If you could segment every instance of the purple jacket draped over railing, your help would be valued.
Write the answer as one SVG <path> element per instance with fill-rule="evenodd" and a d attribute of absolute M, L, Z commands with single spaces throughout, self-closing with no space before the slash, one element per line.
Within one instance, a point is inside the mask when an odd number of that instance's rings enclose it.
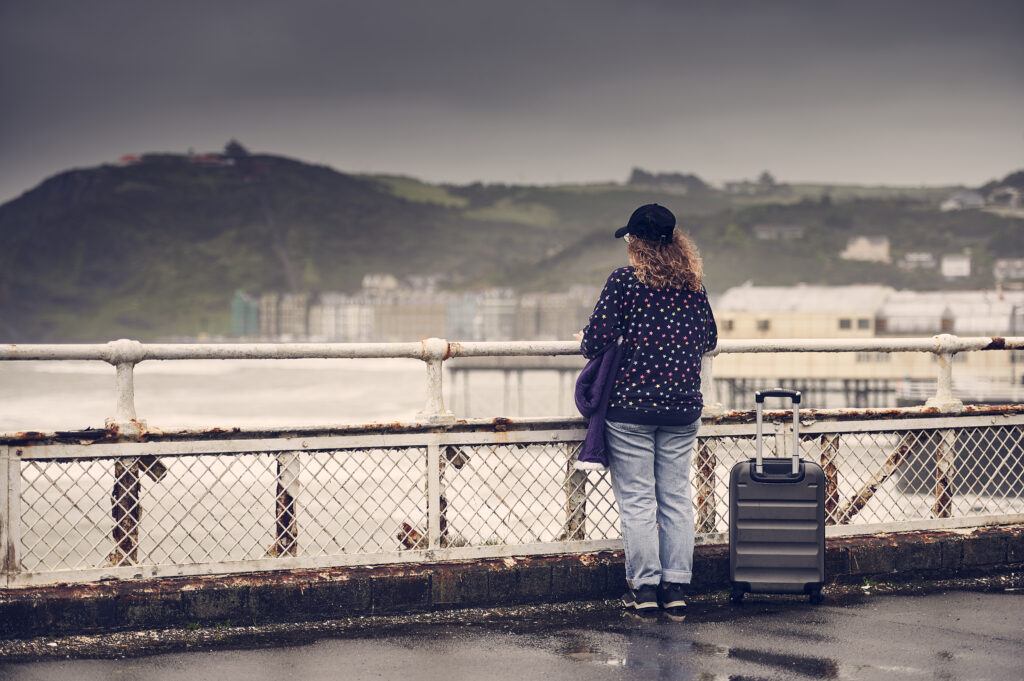
<path fill-rule="evenodd" d="M 597 356 L 589 361 L 580 373 L 576 383 L 574 396 L 576 405 L 581 414 L 589 419 L 588 430 L 575 466 L 578 470 L 602 470 L 608 468 L 608 460 L 605 448 L 604 423 L 610 395 L 623 354 L 623 345 L 617 340 L 604 347 Z"/>

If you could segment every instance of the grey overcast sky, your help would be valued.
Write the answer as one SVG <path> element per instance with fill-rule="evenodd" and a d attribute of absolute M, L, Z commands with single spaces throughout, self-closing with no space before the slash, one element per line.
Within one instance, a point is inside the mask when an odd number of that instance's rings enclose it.
<path fill-rule="evenodd" d="M 655 171 L 692 171 L 711 181 L 750 178 L 767 168 L 781 180 L 903 184 L 980 183 L 1024 166 L 1024 0 L 691 1 L 647 0 L 434 0 L 147 1 L 143 0 L 0 0 L 0 202 L 65 169 L 113 161 L 127 152 L 218 150 L 233 136 L 249 148 L 331 165 L 341 171 L 405 173 L 431 181 L 528 183 L 624 181 L 633 165 Z"/>

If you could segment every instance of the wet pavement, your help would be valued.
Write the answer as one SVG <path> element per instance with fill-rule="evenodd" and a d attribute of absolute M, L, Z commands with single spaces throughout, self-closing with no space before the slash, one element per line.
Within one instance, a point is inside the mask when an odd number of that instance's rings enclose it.
<path fill-rule="evenodd" d="M 1024 678 L 1024 590 L 1016 587 L 996 590 L 877 595 L 868 590 L 831 597 L 818 607 L 789 597 L 750 597 L 740 607 L 719 600 L 692 604 L 684 620 L 676 622 L 663 614 L 642 618 L 626 614 L 609 602 L 559 606 L 468 611 L 378 620 L 367 627 L 349 625 L 333 631 L 309 625 L 276 630 L 234 627 L 234 635 L 219 637 L 224 647 L 114 659 L 75 659 L 0 663 L 0 680 L 160 680 L 342 679 L 349 680 L 390 679 L 434 681 L 544 679 L 600 681 L 607 679 L 709 680 L 806 679 L 870 679 L 1018 680 Z M 41 645 L 81 655 L 139 655 L 153 650 L 141 634 L 117 634 L 122 647 L 73 648 L 68 641 L 46 640 Z M 179 645 L 216 645 L 215 637 Z"/>

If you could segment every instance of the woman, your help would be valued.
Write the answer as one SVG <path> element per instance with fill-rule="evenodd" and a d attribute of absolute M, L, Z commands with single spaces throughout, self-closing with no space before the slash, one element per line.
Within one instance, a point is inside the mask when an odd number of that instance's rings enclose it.
<path fill-rule="evenodd" d="M 691 580 L 694 539 L 694 525 L 689 474 L 702 406 L 700 375 L 702 355 L 717 345 L 717 329 L 702 281 L 702 261 L 691 239 L 675 229 L 675 217 L 667 208 L 650 203 L 635 210 L 627 225 L 617 230 L 614 237 L 626 239 L 630 265 L 612 271 L 582 335 L 581 350 L 585 357 L 592 359 L 620 336 L 623 349 L 606 411 L 605 438 L 613 489 L 619 507 L 628 587 L 623 604 L 640 612 L 664 608 L 671 613 L 685 608 L 684 592 Z"/>

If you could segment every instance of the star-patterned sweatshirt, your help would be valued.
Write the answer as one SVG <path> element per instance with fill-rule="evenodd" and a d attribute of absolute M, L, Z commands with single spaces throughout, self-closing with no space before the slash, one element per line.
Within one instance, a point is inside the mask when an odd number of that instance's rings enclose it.
<path fill-rule="evenodd" d="M 606 415 L 607 420 L 650 425 L 686 425 L 699 418 L 703 404 L 700 389 L 701 356 L 717 345 L 717 327 L 704 289 L 697 291 L 673 288 L 656 289 L 639 282 L 631 265 L 614 270 L 608 279 L 583 334 L 581 350 L 584 357 L 593 358 L 609 343 L 621 335 L 624 351 L 617 372 Z"/>

